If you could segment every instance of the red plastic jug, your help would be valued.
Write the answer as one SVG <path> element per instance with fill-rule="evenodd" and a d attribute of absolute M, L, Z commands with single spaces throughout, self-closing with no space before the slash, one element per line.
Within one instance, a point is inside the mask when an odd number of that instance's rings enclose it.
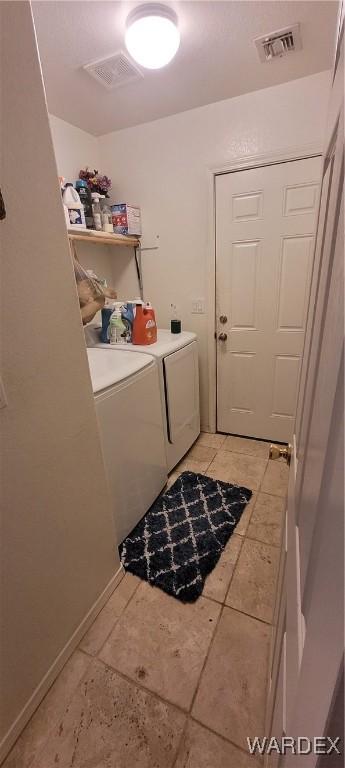
<path fill-rule="evenodd" d="M 149 303 L 146 304 L 136 303 L 136 309 L 132 332 L 132 343 L 135 345 L 149 345 L 157 341 L 157 329 L 155 317 L 155 313 L 152 307 Z"/>

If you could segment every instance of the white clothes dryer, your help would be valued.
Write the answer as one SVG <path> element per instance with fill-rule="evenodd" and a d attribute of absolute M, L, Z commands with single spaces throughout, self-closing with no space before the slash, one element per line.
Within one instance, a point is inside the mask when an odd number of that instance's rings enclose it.
<path fill-rule="evenodd" d="M 114 350 L 111 355 L 103 349 L 93 348 L 87 350 L 92 384 L 99 427 L 104 461 L 113 511 L 118 544 L 124 539 L 148 510 L 167 482 L 167 476 L 163 422 L 160 397 L 160 380 L 156 361 L 151 355 L 135 354 L 121 350 Z"/>

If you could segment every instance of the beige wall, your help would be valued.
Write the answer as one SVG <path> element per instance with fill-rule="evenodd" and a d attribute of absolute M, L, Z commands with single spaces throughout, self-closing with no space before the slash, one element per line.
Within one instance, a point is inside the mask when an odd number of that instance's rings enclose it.
<path fill-rule="evenodd" d="M 78 178 L 80 169 L 87 166 L 91 169 L 95 169 L 100 170 L 99 144 L 97 138 L 53 115 L 49 115 L 50 126 L 53 140 L 57 164 L 59 171 L 59 175 L 63 176 L 67 181 L 73 181 Z"/>
<path fill-rule="evenodd" d="M 1 186 L 7 209 L 7 218 L 0 222 L 2 276 L 1 307 L 1 372 L 8 403 L 0 412 L 2 479 L 1 560 L 1 720 L 0 741 L 3 754 L 27 718 L 33 705 L 35 691 L 112 578 L 119 565 L 101 452 L 82 329 L 57 179 L 57 174 L 29 2 L 0 3 L 1 47 L 0 85 L 1 89 Z"/>

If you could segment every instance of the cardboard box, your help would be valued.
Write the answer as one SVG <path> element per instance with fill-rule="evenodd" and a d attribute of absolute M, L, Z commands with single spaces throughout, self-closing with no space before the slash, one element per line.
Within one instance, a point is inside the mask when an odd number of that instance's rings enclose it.
<path fill-rule="evenodd" d="M 120 203 L 111 206 L 113 225 L 115 233 L 127 235 L 135 235 L 139 236 L 142 234 L 141 219 L 141 212 L 139 207 L 132 206 L 126 203 Z"/>

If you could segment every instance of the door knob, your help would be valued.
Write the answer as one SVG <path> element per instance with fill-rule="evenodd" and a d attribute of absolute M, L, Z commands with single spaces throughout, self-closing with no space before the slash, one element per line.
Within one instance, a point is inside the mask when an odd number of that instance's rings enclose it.
<path fill-rule="evenodd" d="M 223 332 L 219 334 L 218 339 L 221 341 L 226 341 L 227 339 L 227 334 Z"/>
<path fill-rule="evenodd" d="M 219 319 L 220 323 L 223 324 L 227 323 L 227 316 L 225 315 L 221 315 Z"/>
<path fill-rule="evenodd" d="M 290 465 L 292 453 L 292 445 L 290 444 L 282 446 L 274 444 L 271 444 L 269 450 L 269 459 L 276 460 L 280 458 L 284 458 L 289 466 Z"/>

